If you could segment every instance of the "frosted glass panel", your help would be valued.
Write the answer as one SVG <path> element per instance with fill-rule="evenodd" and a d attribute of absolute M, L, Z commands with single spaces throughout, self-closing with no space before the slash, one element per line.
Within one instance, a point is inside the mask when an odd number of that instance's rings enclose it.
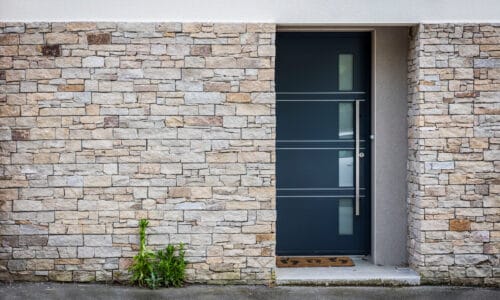
<path fill-rule="evenodd" d="M 339 187 L 353 187 L 353 151 L 351 150 L 341 150 L 337 153 L 339 153 L 339 169 L 338 167 L 339 172 L 338 176 L 339 180 Z"/>
<path fill-rule="evenodd" d="M 338 210 L 339 214 L 338 218 L 339 222 L 338 226 L 340 235 L 352 235 L 353 233 L 353 207 L 352 200 L 350 199 L 340 199 L 339 202 L 339 206 Z"/>
<path fill-rule="evenodd" d="M 353 55 L 351 54 L 339 54 L 339 90 L 342 91 L 349 91 L 353 89 Z"/>
<path fill-rule="evenodd" d="M 348 103 L 344 103 L 340 102 L 338 107 L 339 117 L 338 115 L 339 124 L 338 129 L 339 127 L 339 139 L 353 139 L 353 104 L 352 102 Z"/>

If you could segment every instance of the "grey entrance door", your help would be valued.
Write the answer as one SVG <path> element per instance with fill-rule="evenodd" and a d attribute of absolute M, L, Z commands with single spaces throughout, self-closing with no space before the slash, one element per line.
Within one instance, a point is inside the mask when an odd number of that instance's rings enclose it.
<path fill-rule="evenodd" d="M 346 254 L 368 254 L 370 246 L 370 64 L 371 43 L 369 33 L 304 33 L 281 32 L 277 34 L 276 73 L 277 108 L 277 251 L 277 255 Z"/>

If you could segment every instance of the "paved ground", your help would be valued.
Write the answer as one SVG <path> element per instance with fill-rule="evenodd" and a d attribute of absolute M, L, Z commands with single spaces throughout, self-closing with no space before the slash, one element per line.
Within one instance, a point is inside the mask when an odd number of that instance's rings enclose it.
<path fill-rule="evenodd" d="M 241 299 L 301 299 L 390 299 L 423 299 L 456 300 L 461 299 L 476 300 L 500 299 L 500 289 L 495 289 L 460 287 L 427 286 L 394 288 L 382 287 L 280 287 L 270 288 L 263 286 L 191 286 L 184 288 L 152 290 L 114 285 L 96 284 L 68 284 L 46 283 L 17 283 L 13 284 L 0 284 L 0 299 L 18 300 L 33 299 L 64 299 L 72 300 L 95 299 L 199 299 L 217 300 L 224 299 L 230 300 Z"/>

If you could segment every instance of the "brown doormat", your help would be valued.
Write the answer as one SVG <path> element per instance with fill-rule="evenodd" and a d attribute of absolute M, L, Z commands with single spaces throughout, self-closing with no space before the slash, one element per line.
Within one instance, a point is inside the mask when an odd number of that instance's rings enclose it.
<path fill-rule="evenodd" d="M 328 256 L 310 257 L 305 257 L 291 256 L 293 257 L 278 256 L 276 259 L 276 266 L 281 268 L 288 267 L 343 267 L 350 267 L 355 265 L 351 258 L 343 256 L 327 257 Z"/>

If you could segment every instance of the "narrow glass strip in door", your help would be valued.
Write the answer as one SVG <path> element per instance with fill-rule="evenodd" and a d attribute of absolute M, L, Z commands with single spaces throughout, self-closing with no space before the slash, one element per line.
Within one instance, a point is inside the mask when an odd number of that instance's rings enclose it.
<path fill-rule="evenodd" d="M 341 139 L 353 139 L 354 135 L 354 131 L 353 116 L 354 115 L 353 110 L 353 102 L 342 102 L 338 104 L 338 129 L 339 127 L 338 138 Z"/>
<path fill-rule="evenodd" d="M 354 167 L 353 150 L 339 150 L 338 153 L 338 187 L 353 187 Z"/>
<path fill-rule="evenodd" d="M 341 199 L 339 200 L 338 209 L 338 214 L 339 212 L 338 221 L 339 235 L 352 235 L 353 233 L 353 208 L 352 199 Z"/>
<path fill-rule="evenodd" d="M 353 54 L 339 54 L 339 62 L 338 67 L 339 72 L 338 77 L 339 82 L 338 83 L 340 91 L 349 91 L 353 89 Z"/>

